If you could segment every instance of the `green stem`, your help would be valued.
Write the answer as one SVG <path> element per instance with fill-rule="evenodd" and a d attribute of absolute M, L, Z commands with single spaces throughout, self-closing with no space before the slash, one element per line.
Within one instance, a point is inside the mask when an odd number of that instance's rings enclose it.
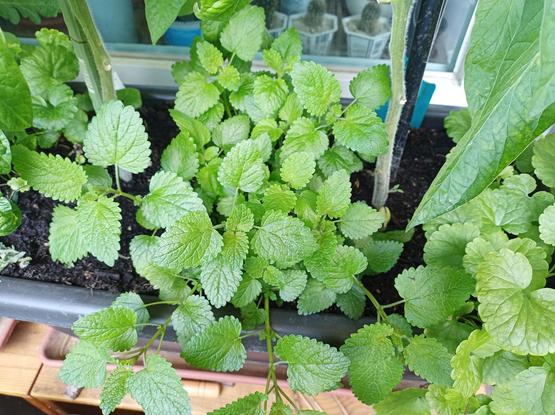
<path fill-rule="evenodd" d="M 358 278 L 354 277 L 353 278 L 354 282 L 361 288 L 374 307 L 377 313 L 378 317 L 384 320 L 384 322 L 389 323 L 387 315 L 384 311 L 383 308 L 375 297 L 363 284 Z"/>
<path fill-rule="evenodd" d="M 405 75 L 404 66 L 405 47 L 407 26 L 412 0 L 391 0 L 393 12 L 393 17 L 391 35 L 389 47 L 391 58 L 391 99 L 385 122 L 385 127 L 389 140 L 388 152 L 378 158 L 375 170 L 374 183 L 374 187 L 372 199 L 372 203 L 374 207 L 379 208 L 383 207 L 387 200 L 390 188 L 391 171 L 391 165 L 396 134 L 401 113 L 406 100 L 404 79 Z"/>
<path fill-rule="evenodd" d="M 169 301 L 158 301 L 145 304 L 144 305 L 145 308 L 152 306 L 163 305 L 177 305 L 180 303 L 176 301 L 172 301 L 168 300 Z"/>
<path fill-rule="evenodd" d="M 141 198 L 132 194 L 123 191 L 118 189 L 108 188 L 103 188 L 104 191 L 109 194 L 113 194 L 127 198 L 131 200 L 136 204 L 140 204 Z"/>
<path fill-rule="evenodd" d="M 388 304 L 382 306 L 382 309 L 392 308 L 393 307 L 404 304 L 405 302 L 405 300 L 401 300 Z"/>
<path fill-rule="evenodd" d="M 119 169 L 117 165 L 115 166 L 114 167 L 114 174 L 116 183 L 116 187 L 119 192 L 121 192 L 121 186 L 119 173 Z"/>

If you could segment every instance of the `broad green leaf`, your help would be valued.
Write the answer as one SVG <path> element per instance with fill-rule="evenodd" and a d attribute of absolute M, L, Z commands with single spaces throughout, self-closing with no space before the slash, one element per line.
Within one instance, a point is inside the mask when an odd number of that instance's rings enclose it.
<path fill-rule="evenodd" d="M 451 375 L 451 366 L 450 361 L 453 356 L 438 340 L 420 335 L 413 338 L 410 343 L 403 351 L 406 363 L 411 370 L 431 383 L 449 387 L 452 383 Z"/>
<path fill-rule="evenodd" d="M 262 45 L 263 35 L 265 30 L 264 11 L 261 7 L 247 6 L 235 14 L 221 33 L 220 40 L 223 47 L 245 61 L 252 61 Z"/>
<path fill-rule="evenodd" d="M 223 243 L 221 235 L 213 229 L 211 221 L 206 212 L 189 212 L 166 230 L 166 232 L 161 236 L 159 244 L 159 253 L 157 260 L 164 266 L 180 270 L 186 268 L 191 268 L 200 265 L 201 261 L 214 257 L 220 252 Z"/>
<path fill-rule="evenodd" d="M 190 290 L 186 282 L 179 273 L 175 272 L 174 270 L 151 264 L 148 264 L 138 270 L 141 276 L 142 276 L 148 280 L 154 288 L 159 289 L 159 296 L 161 300 L 168 301 L 176 301 L 180 302 L 189 296 Z"/>
<path fill-rule="evenodd" d="M 112 413 L 121 402 L 127 393 L 127 383 L 133 374 L 134 373 L 131 367 L 123 366 L 118 366 L 109 374 L 103 386 L 100 396 L 100 403 L 99 407 L 104 415 L 108 415 Z"/>
<path fill-rule="evenodd" d="M 505 351 L 499 351 L 494 354 L 485 358 L 482 367 L 482 381 L 487 384 L 494 385 L 499 385 L 507 383 L 515 377 L 520 372 L 527 369 L 530 364 L 527 356 L 521 356 Z"/>
<path fill-rule="evenodd" d="M 262 404 L 269 397 L 261 392 L 255 392 L 245 396 L 236 400 L 217 410 L 209 412 L 208 415 L 239 415 L 237 414 L 246 415 L 263 415 Z"/>
<path fill-rule="evenodd" d="M 139 274 L 144 267 L 154 262 L 154 258 L 158 251 L 159 236 L 143 235 L 137 235 L 130 241 L 129 248 L 129 252 L 135 269 Z"/>
<path fill-rule="evenodd" d="M 353 277 L 363 272 L 367 266 L 367 261 L 364 255 L 356 248 L 349 246 L 340 245 L 335 248 L 335 252 L 329 261 L 322 261 L 320 265 L 313 264 L 310 268 L 311 275 L 315 278 L 321 281 L 329 288 L 337 293 L 345 293 L 349 291 L 353 285 L 354 280 Z"/>
<path fill-rule="evenodd" d="M 72 329 L 80 339 L 99 347 L 105 347 L 114 351 L 123 351 L 128 350 L 136 344 L 138 338 L 135 326 L 137 322 L 137 316 L 135 312 L 127 307 L 116 306 L 103 309 L 97 312 L 82 317 L 73 324 Z"/>
<path fill-rule="evenodd" d="M 317 205 L 318 213 L 322 215 L 326 215 L 332 218 L 340 218 L 345 215 L 350 205 L 351 191 L 351 186 L 349 174 L 343 170 L 341 170 L 336 172 L 328 178 L 325 181 L 317 196 Z"/>
<path fill-rule="evenodd" d="M 279 294 L 280 298 L 284 301 L 294 301 L 304 290 L 306 286 L 307 282 L 307 275 L 305 271 L 301 270 L 286 270 L 282 272 L 282 281 L 279 287 Z"/>
<path fill-rule="evenodd" d="M 10 173 L 11 169 L 11 160 L 12 162 L 10 144 L 5 134 L 0 130 L 0 174 L 6 174 Z"/>
<path fill-rule="evenodd" d="M 39 24 L 41 21 L 41 17 L 55 17 L 60 11 L 60 10 L 57 0 L 27 0 L 24 2 L 16 2 L 12 0 L 3 0 L 0 4 L 0 16 L 8 20 L 14 25 L 19 24 L 21 18 L 27 19 L 31 20 L 34 24 Z"/>
<path fill-rule="evenodd" d="M 445 117 L 444 124 L 447 134 L 457 144 L 461 139 L 471 127 L 471 117 L 470 112 L 466 109 L 460 109 L 462 110 L 450 111 L 448 116 Z"/>
<path fill-rule="evenodd" d="M 92 388 L 97 387 L 103 384 L 106 376 L 106 365 L 113 360 L 108 350 L 101 346 L 94 345 L 85 341 L 79 341 L 72 349 L 65 359 L 59 374 L 60 379 L 65 383 L 72 386 Z"/>
<path fill-rule="evenodd" d="M 0 47 L 0 66 L 2 70 L 0 74 L 0 130 L 11 131 L 23 130 L 31 126 L 33 119 L 33 113 L 31 99 L 31 93 L 25 79 L 22 74 L 16 61 L 7 48 Z M 2 10 L 2 6 L 0 6 L 0 15 L 3 15 Z"/>
<path fill-rule="evenodd" d="M 386 152 L 388 147 L 388 138 L 384 124 L 380 118 L 374 112 L 359 104 L 354 104 L 345 111 L 344 117 L 340 118 L 334 123 L 333 130 L 334 135 L 338 143 L 354 151 L 362 153 L 366 156 L 377 156 Z"/>
<path fill-rule="evenodd" d="M 336 292 L 328 288 L 321 282 L 311 277 L 308 281 L 305 289 L 299 297 L 297 302 L 298 312 L 301 315 L 308 315 L 318 313 L 327 309 L 333 305 L 336 300 L 337 296 Z"/>
<path fill-rule="evenodd" d="M 430 407 L 425 397 L 426 393 L 426 389 L 410 388 L 393 392 L 384 399 L 375 405 L 374 406 L 377 415 L 395 415 L 399 414 L 408 415 L 430 415 Z"/>
<path fill-rule="evenodd" d="M 385 219 L 383 213 L 376 210 L 369 206 L 364 202 L 356 202 L 351 204 L 339 222 L 339 227 L 341 231 L 347 238 L 354 239 L 360 239 L 371 235 L 379 230 L 382 226 Z"/>
<path fill-rule="evenodd" d="M 284 104 L 279 112 L 279 118 L 285 122 L 290 125 L 291 124 L 303 115 L 303 107 L 298 97 L 295 93 L 291 93 L 287 98 Z"/>
<path fill-rule="evenodd" d="M 238 143 L 241 141 L 245 140 L 249 137 L 250 127 L 250 121 L 247 115 L 241 114 L 228 118 L 217 126 L 214 130 L 212 139 L 214 144 L 227 150 L 230 146 Z"/>
<path fill-rule="evenodd" d="M 231 301 L 234 306 L 238 308 L 245 307 L 250 303 L 256 300 L 262 291 L 262 285 L 259 280 L 249 274 L 245 274 L 242 279 Z"/>
<path fill-rule="evenodd" d="M 121 294 L 112 302 L 111 307 L 126 307 L 134 311 L 137 316 L 137 324 L 139 325 L 148 323 L 150 320 L 150 316 L 148 311 L 143 301 L 139 295 L 133 292 L 127 292 Z"/>
<path fill-rule="evenodd" d="M 246 359 L 246 351 L 240 339 L 241 331 L 241 324 L 235 317 L 227 316 L 211 323 L 201 332 L 192 337 L 182 348 L 182 355 L 187 362 L 201 369 L 206 369 L 216 371 L 237 371 L 242 367 Z"/>
<path fill-rule="evenodd" d="M 74 119 L 78 111 L 77 102 L 70 87 L 64 84 L 56 84 L 44 90 L 41 95 L 35 95 L 32 97 L 33 111 L 33 127 L 48 130 L 61 130 L 68 126 L 70 122 Z"/>
<path fill-rule="evenodd" d="M 432 184 L 410 222 L 411 227 L 425 222 L 459 206 L 475 197 L 543 131 L 553 123 L 555 114 L 552 109 L 555 93 L 553 88 L 545 88 L 545 74 L 553 71 L 553 48 L 543 42 L 552 31 L 552 10 L 540 0 L 528 0 L 516 3 L 512 0 L 485 0 L 478 4 L 471 42 L 465 63 L 465 88 L 472 120 L 471 128 L 461 139 Z"/>
<path fill-rule="evenodd" d="M 462 274 L 459 270 L 451 268 L 442 268 L 431 266 L 414 268 L 410 268 L 402 272 L 395 280 L 395 286 L 402 298 L 406 301 L 404 305 L 406 319 L 412 324 L 422 328 L 430 327 L 440 323 L 446 319 L 463 305 L 474 289 L 474 282 L 468 275 Z"/>
<path fill-rule="evenodd" d="M 254 84 L 254 96 L 257 106 L 270 115 L 275 116 L 283 105 L 288 95 L 289 91 L 287 84 L 283 79 L 277 79 L 267 75 L 261 75 L 256 77 Z"/>
<path fill-rule="evenodd" d="M 244 204 L 240 204 L 235 206 L 231 213 L 226 222 L 226 230 L 245 232 L 249 232 L 253 228 L 254 224 L 254 217 L 252 211 Z"/>
<path fill-rule="evenodd" d="M 0 235 L 5 236 L 10 234 L 16 230 L 20 225 L 22 220 L 22 216 L 21 211 L 17 205 L 12 201 L 0 195 Z"/>
<path fill-rule="evenodd" d="M 373 240 L 369 238 L 354 242 L 355 246 L 366 256 L 368 263 L 367 273 L 376 274 L 387 272 L 393 268 L 397 262 L 402 252 L 404 247 L 403 243 L 391 240 Z"/>
<path fill-rule="evenodd" d="M 366 304 L 366 297 L 364 293 L 358 285 L 354 285 L 347 293 L 338 294 L 336 300 L 336 304 L 345 315 L 353 320 L 357 320 L 361 318 L 364 312 Z"/>
<path fill-rule="evenodd" d="M 386 65 L 376 65 L 358 73 L 350 82 L 349 89 L 356 101 L 372 110 L 376 109 L 383 105 L 389 98 L 391 94 L 391 89 L 389 75 L 389 67 Z"/>
<path fill-rule="evenodd" d="M 265 322 L 266 314 L 264 310 L 259 308 L 256 303 L 252 302 L 245 306 L 240 308 L 240 320 L 244 331 L 245 330 L 254 330 L 258 328 Z"/>
<path fill-rule="evenodd" d="M 305 117 L 300 117 L 294 121 L 288 131 L 282 147 L 280 156 L 282 160 L 286 160 L 291 155 L 301 152 L 305 152 L 312 155 L 314 159 L 318 158 L 325 152 L 329 145 L 328 139 L 326 135 L 323 131 L 317 129 L 313 120 Z"/>
<path fill-rule="evenodd" d="M 340 98 L 341 92 L 340 84 L 332 73 L 322 66 L 312 61 L 306 61 L 295 64 L 291 73 L 292 82 L 295 92 L 306 110 L 313 116 L 321 116 L 325 114 L 329 106 L 338 102 Z"/>
<path fill-rule="evenodd" d="M 499 232 L 493 232 L 477 238 L 467 244 L 465 250 L 465 254 L 463 258 L 463 265 L 466 271 L 471 274 L 475 274 L 481 262 L 486 259 L 489 253 L 493 251 L 496 251 L 506 246 L 508 239 L 507 235 L 503 232 L 497 231 Z"/>
<path fill-rule="evenodd" d="M 170 144 L 165 148 L 161 156 L 161 166 L 163 170 L 173 172 L 186 181 L 192 179 L 198 171 L 199 167 L 199 161 L 195 143 L 193 138 L 186 133 L 182 132 L 172 140 Z"/>
<path fill-rule="evenodd" d="M 84 241 L 80 230 L 81 226 L 78 220 L 78 215 L 76 210 L 63 205 L 59 205 L 54 208 L 49 233 L 49 250 L 52 260 L 61 262 L 67 265 L 71 265 L 76 261 L 82 258 L 88 253 L 86 241 Z"/>
<path fill-rule="evenodd" d="M 344 146 L 334 145 L 333 147 L 327 150 L 318 160 L 318 166 L 325 176 L 330 176 L 335 172 L 339 170 L 345 170 L 350 174 L 362 170 L 363 166 L 362 161 L 350 150 Z"/>
<path fill-rule="evenodd" d="M 201 148 L 210 141 L 210 130 L 200 121 L 176 109 L 170 109 L 169 111 L 172 118 L 175 122 L 181 131 L 187 131 L 196 144 L 197 148 Z"/>
<path fill-rule="evenodd" d="M 543 288 L 534 290 L 529 287 L 532 280 L 532 267 L 524 255 L 503 249 L 498 252 L 490 253 L 487 259 L 480 264 L 476 277 L 476 291 L 477 297 L 480 302 L 478 309 L 480 316 L 484 322 L 484 326 L 494 341 L 506 350 L 519 354 L 527 354 L 542 355 L 555 352 L 555 290 L 548 288 Z"/>
<path fill-rule="evenodd" d="M 245 192 L 256 192 L 261 186 L 265 176 L 264 164 L 257 148 L 252 140 L 246 140 L 235 145 L 229 152 L 224 159 L 218 171 L 218 179 L 223 185 L 233 189 L 239 189 Z"/>
<path fill-rule="evenodd" d="M 437 339 L 446 347 L 449 352 L 454 354 L 459 344 L 467 338 L 473 330 L 473 326 L 453 320 L 448 320 L 444 322 L 426 329 L 425 334 L 429 337 L 433 337 Z"/>
<path fill-rule="evenodd" d="M 184 389 L 180 379 L 175 370 L 167 360 L 157 354 L 148 354 L 145 359 L 145 368 L 135 374 L 128 380 L 127 385 L 132 397 L 141 405 L 145 415 L 191 415 L 191 408 L 187 392 Z"/>
<path fill-rule="evenodd" d="M 217 86 L 207 80 L 205 76 L 197 72 L 191 72 L 183 80 L 176 95 L 175 105 L 175 109 L 190 117 L 198 117 L 218 103 L 220 93 Z"/>
<path fill-rule="evenodd" d="M 83 147 L 87 158 L 92 164 L 104 167 L 114 165 L 133 173 L 141 173 L 149 166 L 151 153 L 147 135 L 139 113 L 130 106 L 125 107 L 120 101 L 111 101 L 103 105 L 90 123 Z"/>
<path fill-rule="evenodd" d="M 295 189 L 301 189 L 307 185 L 315 172 L 316 164 L 313 158 L 309 153 L 303 152 L 299 152 L 291 155 L 283 162 L 280 171 L 281 178 Z"/>
<path fill-rule="evenodd" d="M 80 197 L 83 185 L 86 183 L 87 177 L 82 167 L 71 161 L 58 155 L 50 155 L 34 152 L 21 145 L 17 145 L 12 148 L 12 160 L 15 171 L 35 190 L 52 199 L 68 202 L 73 201 Z"/>
<path fill-rule="evenodd" d="M 151 179 L 149 185 L 149 193 L 142 199 L 139 212 L 148 222 L 158 227 L 166 228 L 189 212 L 200 211 L 205 211 L 204 204 L 188 183 L 184 182 L 183 179 L 172 172 L 158 171 Z"/>
<path fill-rule="evenodd" d="M 393 334 L 393 328 L 384 324 L 379 323 L 371 325 L 366 325 L 347 339 L 340 350 L 350 359 L 349 378 L 353 392 L 358 399 L 368 405 L 379 402 L 387 396 L 400 381 L 404 371 L 402 359 L 396 355 L 395 348 L 389 337 Z"/>
<path fill-rule="evenodd" d="M 542 240 L 546 243 L 551 245 L 555 245 L 555 204 L 546 208 L 539 218 L 539 225 L 540 236 Z"/>
<path fill-rule="evenodd" d="M 217 80 L 222 87 L 230 91 L 237 91 L 241 84 L 241 80 L 239 71 L 233 66 L 229 64 L 222 68 L 221 68 L 217 76 Z"/>
<path fill-rule="evenodd" d="M 292 409 L 287 405 L 282 402 L 275 402 L 272 406 L 270 411 L 270 415 L 293 415 Z"/>
<path fill-rule="evenodd" d="M 428 391 L 426 394 L 426 399 L 429 405 L 432 410 L 432 414 L 453 415 L 458 415 L 464 413 L 471 413 L 481 405 L 476 397 L 466 398 L 462 396 L 460 392 L 454 389 L 432 384 L 428 386 Z"/>
<path fill-rule="evenodd" d="M 279 211 L 268 211 L 262 219 L 260 226 L 254 234 L 251 240 L 252 247 L 255 253 L 268 261 L 292 265 L 300 261 L 312 253 L 316 248 L 315 240 L 309 228 L 306 227 L 300 219 L 288 216 L 286 213 Z"/>
<path fill-rule="evenodd" d="M 125 106 L 131 106 L 135 109 L 140 109 L 142 106 L 142 100 L 141 93 L 138 89 L 126 87 L 127 88 L 120 89 L 116 91 L 116 95 L 118 100 L 122 101 Z"/>
<path fill-rule="evenodd" d="M 505 188 L 498 189 L 488 189 L 477 198 L 475 204 L 482 220 L 482 230 L 497 230 L 497 228 L 501 228 L 507 232 L 516 235 L 523 233 L 529 230 L 532 222 L 535 218 L 532 217 L 533 211 L 533 201 L 526 195 L 521 192 Z"/>
<path fill-rule="evenodd" d="M 441 266 L 448 266 L 461 268 L 463 265 L 463 258 L 465 254 L 466 245 L 481 235 L 479 228 L 471 223 L 466 223 L 462 224 L 456 223 L 451 225 L 446 224 L 439 227 L 438 230 L 430 235 L 424 247 L 424 260 L 428 265 Z"/>
<path fill-rule="evenodd" d="M 111 198 L 101 195 L 98 199 L 84 198 L 80 200 L 77 210 L 77 215 L 79 230 L 79 236 L 84 243 L 88 252 L 109 266 L 113 266 L 117 258 L 120 247 L 121 223 L 121 210 L 118 203 Z"/>
<path fill-rule="evenodd" d="M 276 51 L 284 62 L 291 65 L 300 60 L 302 52 L 302 42 L 300 36 L 295 28 L 289 28 L 280 34 L 272 43 L 271 50 Z"/>
<path fill-rule="evenodd" d="M 288 383 L 292 390 L 310 395 L 314 395 L 337 388 L 339 383 L 349 367 L 349 360 L 340 352 L 335 348 L 311 338 L 301 336 L 287 335 L 279 339 L 275 347 L 275 352 L 278 358 L 284 361 L 288 364 L 287 374 L 288 378 Z"/>
<path fill-rule="evenodd" d="M 178 338 L 180 345 L 184 345 L 196 334 L 202 331 L 215 320 L 211 307 L 207 300 L 203 297 L 198 295 L 190 295 L 173 311 L 171 321 Z"/>
<path fill-rule="evenodd" d="M 533 153 L 532 162 L 536 176 L 548 187 L 555 188 L 555 135 L 551 134 L 543 137 L 534 143 L 533 148 Z"/>
<path fill-rule="evenodd" d="M 290 190 L 288 186 L 275 183 L 269 186 L 264 193 L 263 204 L 266 210 L 278 210 L 287 213 L 293 210 L 296 204 L 296 197 L 294 192 Z"/>
<path fill-rule="evenodd" d="M 206 71 L 210 74 L 216 74 L 218 70 L 223 64 L 223 55 L 215 46 L 210 43 L 206 41 L 202 41 L 197 44 L 197 54 L 200 62 Z"/>
<path fill-rule="evenodd" d="M 87 181 L 84 188 L 84 192 L 103 192 L 112 187 L 113 183 L 111 176 L 105 168 L 99 166 L 87 165 L 83 165 L 83 169 L 84 169 L 87 176 Z"/>

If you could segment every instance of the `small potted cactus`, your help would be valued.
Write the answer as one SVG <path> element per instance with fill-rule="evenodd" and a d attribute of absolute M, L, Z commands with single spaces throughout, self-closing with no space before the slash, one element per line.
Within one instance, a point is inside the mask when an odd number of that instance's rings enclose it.
<path fill-rule="evenodd" d="M 271 36 L 274 38 L 278 37 L 286 28 L 288 23 L 288 15 L 276 11 L 280 4 L 280 0 L 255 0 L 253 4 L 261 7 L 264 9 L 266 22 L 266 27 Z"/>
<path fill-rule="evenodd" d="M 348 17 L 342 19 L 343 27 L 347 36 L 348 54 L 351 57 L 376 58 L 381 58 L 390 36 L 390 24 L 388 20 L 382 16 L 382 11 L 381 7 L 375 0 L 371 0 L 364 7 L 361 14 Z"/>
<path fill-rule="evenodd" d="M 329 50 L 334 35 L 338 28 L 337 16 L 332 14 L 326 13 L 327 7 L 326 0 L 311 0 L 308 6 L 306 13 L 295 14 L 290 16 L 290 21 L 289 25 L 296 28 L 301 38 L 303 45 L 303 51 L 307 54 L 327 54 Z"/>

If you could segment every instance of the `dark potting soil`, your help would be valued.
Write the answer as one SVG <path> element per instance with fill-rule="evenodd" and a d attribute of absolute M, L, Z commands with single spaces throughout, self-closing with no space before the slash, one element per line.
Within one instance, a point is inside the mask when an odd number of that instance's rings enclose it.
<path fill-rule="evenodd" d="M 129 242 L 135 235 L 144 233 L 143 229 L 135 223 L 135 207 L 126 199 L 120 198 L 123 220 L 120 256 L 113 267 L 109 267 L 90 256 L 78 261 L 72 269 L 51 261 L 48 249 L 48 230 L 53 208 L 56 203 L 32 191 L 19 194 L 19 205 L 23 214 L 22 225 L 16 232 L 2 239 L 3 243 L 25 252 L 33 259 L 26 268 L 21 269 L 16 265 L 10 265 L 1 273 L 8 276 L 59 283 L 115 292 L 132 291 L 143 293 L 154 293 L 153 289 L 148 282 L 134 272 L 129 255 Z M 452 143 L 442 130 L 414 129 L 410 133 L 396 181 L 403 193 L 393 193 L 387 203 L 392 215 L 388 230 L 403 229 L 424 193 L 443 163 Z M 151 141 L 153 163 L 143 175 L 135 175 L 131 183 L 122 183 L 123 190 L 136 194 L 145 195 L 148 190 L 148 180 L 160 167 L 159 161 L 161 153 L 178 131 L 168 112 L 171 104 L 158 101 L 147 102 L 140 111 Z M 365 283 L 383 304 L 398 300 L 393 283 L 396 276 L 405 268 L 421 264 L 424 239 L 422 232 L 418 229 L 411 241 L 405 244 L 404 251 L 397 265 L 388 273 L 366 278 Z M 353 200 L 371 201 L 373 178 L 369 169 L 353 175 Z M 60 146 L 65 146 L 68 153 L 69 145 L 62 142 Z"/>

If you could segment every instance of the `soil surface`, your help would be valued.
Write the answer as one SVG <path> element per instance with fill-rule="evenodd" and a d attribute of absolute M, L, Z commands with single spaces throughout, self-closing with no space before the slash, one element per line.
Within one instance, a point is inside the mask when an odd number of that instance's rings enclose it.
<path fill-rule="evenodd" d="M 52 262 L 48 250 L 48 230 L 53 208 L 56 203 L 50 199 L 41 197 L 37 192 L 32 191 L 20 194 L 18 203 L 23 213 L 22 225 L 15 233 L 2 239 L 3 244 L 10 245 L 32 257 L 31 263 L 24 270 L 15 265 L 10 265 L 1 273 L 8 276 L 54 282 L 116 292 L 123 291 L 134 291 L 142 293 L 154 293 L 153 289 L 146 280 L 134 273 L 128 250 L 129 242 L 135 235 L 145 232 L 136 223 L 134 218 L 136 209 L 128 200 L 120 198 L 123 220 L 120 257 L 111 268 L 91 257 L 78 261 L 72 269 Z M 414 129 L 410 133 L 396 181 L 403 193 L 393 193 L 387 203 L 392 215 L 388 230 L 403 229 L 435 175 L 443 163 L 452 143 L 442 130 Z M 136 194 L 145 195 L 148 190 L 148 179 L 160 168 L 159 161 L 161 152 L 179 131 L 168 113 L 169 103 L 147 101 L 140 111 L 151 141 L 153 165 L 142 175 L 136 175 L 131 183 L 122 183 L 123 190 Z M 425 240 L 422 231 L 418 229 L 411 241 L 405 244 L 404 251 L 398 263 L 390 272 L 365 279 L 368 288 L 385 304 L 396 301 L 397 295 L 393 283 L 397 274 L 406 268 L 422 264 L 422 251 Z M 353 200 L 371 201 L 373 178 L 369 169 L 353 175 Z M 65 146 L 69 152 L 69 145 L 62 142 L 61 146 Z"/>

